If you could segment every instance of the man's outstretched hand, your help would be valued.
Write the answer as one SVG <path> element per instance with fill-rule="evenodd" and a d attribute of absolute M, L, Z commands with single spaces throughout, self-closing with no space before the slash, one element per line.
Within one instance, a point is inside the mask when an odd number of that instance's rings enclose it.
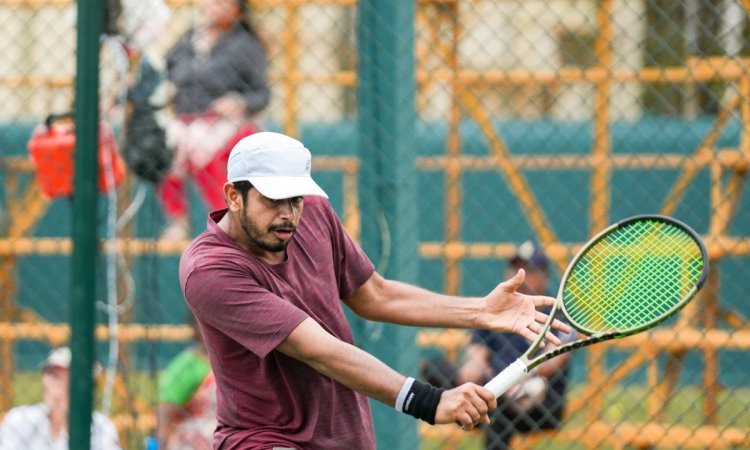
<path fill-rule="evenodd" d="M 525 269 L 520 269 L 513 277 L 501 283 L 485 297 L 483 311 L 478 318 L 478 328 L 501 332 L 510 332 L 518 334 L 530 341 L 535 340 L 542 331 L 543 327 L 549 315 L 539 310 L 548 307 L 552 307 L 557 300 L 551 297 L 538 295 L 527 295 L 517 291 L 523 284 L 525 277 Z M 546 340 L 559 346 L 562 342 L 550 331 L 554 329 L 567 333 L 571 332 L 569 326 L 560 321 L 555 319 L 550 330 L 545 335 Z"/>

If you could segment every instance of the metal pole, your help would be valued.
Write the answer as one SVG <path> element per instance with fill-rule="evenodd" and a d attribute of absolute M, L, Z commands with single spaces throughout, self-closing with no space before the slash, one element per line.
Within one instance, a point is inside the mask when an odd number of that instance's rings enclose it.
<path fill-rule="evenodd" d="M 69 449 L 88 450 L 92 447 L 90 434 L 93 406 L 94 322 L 96 286 L 97 234 L 97 163 L 98 129 L 99 43 L 103 17 L 103 2 L 98 0 L 78 0 L 77 15 L 77 46 L 75 96 L 76 139 L 74 192 L 72 206 L 72 239 L 73 243 L 71 285 L 71 341 L 72 359 L 70 372 Z"/>
<path fill-rule="evenodd" d="M 362 165 L 362 185 L 363 230 L 363 244 L 371 257 L 386 258 L 387 266 L 381 269 L 386 277 L 413 283 L 417 281 L 419 265 L 418 250 L 418 210 L 416 206 L 416 172 L 413 140 L 416 119 L 415 102 L 416 91 L 414 43 L 415 2 L 399 0 L 362 0 L 359 4 L 358 43 L 358 143 Z M 359 330 L 358 340 L 362 347 L 401 373 L 419 378 L 415 328 L 369 323 Z M 396 411 L 391 407 L 372 401 L 377 447 L 392 450 L 414 449 L 418 447 L 417 421 Z"/>

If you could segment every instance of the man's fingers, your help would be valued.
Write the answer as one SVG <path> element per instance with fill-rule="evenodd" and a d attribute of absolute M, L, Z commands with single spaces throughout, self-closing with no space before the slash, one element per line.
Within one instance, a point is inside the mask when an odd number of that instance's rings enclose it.
<path fill-rule="evenodd" d="M 542 332 L 544 328 L 541 324 L 534 322 L 529 325 L 528 329 L 532 334 L 533 337 L 530 340 L 536 339 L 541 332 Z M 562 342 L 559 338 L 549 331 L 545 332 L 545 340 L 557 346 L 559 346 Z M 544 348 L 545 341 L 540 342 L 540 348 Z"/>
<path fill-rule="evenodd" d="M 474 384 L 469 384 L 462 388 L 458 388 L 462 391 L 461 395 L 462 399 L 459 413 L 468 415 L 471 420 L 472 427 L 481 421 L 482 416 L 486 415 L 489 410 L 488 401 L 478 392 L 484 389 Z M 461 423 L 466 424 L 466 422 Z"/>
<path fill-rule="evenodd" d="M 518 290 L 522 286 L 525 279 L 525 269 L 519 269 L 515 275 L 511 278 L 502 283 L 501 284 L 502 288 L 505 292 L 512 293 Z"/>
<path fill-rule="evenodd" d="M 554 319 L 552 323 L 552 328 L 561 331 L 565 333 L 570 333 L 571 329 L 569 325 L 563 322 L 558 319 Z M 549 317 L 549 315 L 543 312 L 537 310 L 535 317 L 535 322 L 542 324 L 546 323 L 546 322 Z"/>
<path fill-rule="evenodd" d="M 556 299 L 550 297 L 540 296 L 532 296 L 532 302 L 537 310 L 534 318 L 535 322 L 544 323 L 549 319 L 549 314 L 538 310 L 539 308 L 543 307 L 554 306 L 556 302 Z M 555 318 L 552 322 L 552 328 L 565 333 L 570 333 L 571 329 L 569 325 Z"/>
<path fill-rule="evenodd" d="M 562 345 L 562 341 L 556 336 L 550 332 L 545 333 L 545 339 L 550 342 L 556 346 Z"/>
<path fill-rule="evenodd" d="M 532 342 L 536 339 L 538 335 L 528 328 L 528 327 L 521 330 L 520 330 L 519 334 L 528 341 Z M 540 342 L 540 347 L 543 348 L 544 342 Z"/>
<path fill-rule="evenodd" d="M 480 422 L 483 416 L 487 415 L 490 410 L 495 408 L 491 404 L 494 402 L 494 396 L 491 392 L 483 388 L 479 388 L 472 393 L 470 400 L 477 412 L 477 416 L 473 418 L 475 424 Z"/>
<path fill-rule="evenodd" d="M 467 412 L 463 412 L 465 413 L 460 414 L 458 420 L 457 418 L 457 423 L 461 423 L 461 428 L 465 431 L 469 431 L 473 428 L 474 424 L 473 420 L 471 418 Z"/>
<path fill-rule="evenodd" d="M 556 303 L 556 299 L 552 297 L 546 296 L 541 296 L 537 295 L 535 296 L 531 296 L 533 304 L 534 304 L 536 308 L 548 306 L 552 306 Z"/>
<path fill-rule="evenodd" d="M 485 388 L 479 389 L 477 393 L 486 403 L 490 410 L 494 410 L 497 406 L 497 398 L 493 392 Z"/>
<path fill-rule="evenodd" d="M 492 392 L 478 385 L 472 383 L 468 383 L 446 392 L 441 400 L 447 402 L 446 407 L 451 411 L 449 420 L 454 422 L 467 431 L 472 429 L 481 423 L 489 423 L 488 413 L 497 407 L 497 400 Z"/>
<path fill-rule="evenodd" d="M 557 319 L 555 319 L 552 324 L 552 328 L 562 332 L 568 334 L 572 331 L 571 327 L 567 324 Z"/>

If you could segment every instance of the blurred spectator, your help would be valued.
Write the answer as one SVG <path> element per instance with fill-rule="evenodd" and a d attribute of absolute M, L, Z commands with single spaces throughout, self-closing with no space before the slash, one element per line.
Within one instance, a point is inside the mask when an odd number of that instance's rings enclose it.
<path fill-rule="evenodd" d="M 38 404 L 15 407 L 8 411 L 0 427 L 0 450 L 68 450 L 69 368 L 72 354 L 67 346 L 53 349 L 44 362 L 42 368 L 43 402 Z M 111 421 L 102 413 L 94 411 L 92 419 L 91 450 L 120 450 L 117 431 Z"/>
<path fill-rule="evenodd" d="M 485 427 L 486 449 L 490 450 L 507 449 L 513 435 L 543 429 L 559 428 L 564 410 L 568 367 L 570 352 L 549 360 L 531 371 L 524 380 L 506 392 L 501 398 L 491 418 L 491 424 Z M 474 382 L 483 385 L 523 354 L 529 347 L 530 343 L 520 336 L 483 330 L 477 330 L 472 333 L 471 344 L 466 348 L 464 364 L 458 369 L 456 383 Z M 516 255 L 509 260 L 507 273 L 513 275 L 520 267 L 526 270 L 526 279 L 519 292 L 535 295 L 548 295 L 550 261 L 535 243 L 528 241 L 518 247 Z M 573 336 L 557 334 L 563 342 L 572 340 Z"/>
<path fill-rule="evenodd" d="M 169 122 L 166 131 L 167 144 L 175 149 L 171 171 L 161 183 L 159 191 L 170 223 L 161 237 L 174 240 L 185 239 L 190 236 L 185 180 L 190 177 L 195 183 L 209 210 L 225 208 L 222 187 L 226 179 L 226 167 L 229 154 L 235 143 L 244 137 L 258 130 L 258 114 L 269 104 L 270 92 L 266 77 L 267 59 L 264 47 L 256 31 L 249 22 L 247 0 L 203 0 L 202 23 L 186 32 L 166 56 L 168 78 L 174 89 L 171 106 L 178 119 Z"/>
<path fill-rule="evenodd" d="M 194 344 L 177 355 L 169 364 L 159 378 L 158 403 L 157 409 L 158 419 L 157 437 L 159 441 L 161 450 L 213 450 L 213 433 L 217 425 L 216 412 L 216 397 L 214 376 L 209 363 L 207 352 L 202 336 L 195 320 L 191 314 L 191 324 L 194 330 Z"/>

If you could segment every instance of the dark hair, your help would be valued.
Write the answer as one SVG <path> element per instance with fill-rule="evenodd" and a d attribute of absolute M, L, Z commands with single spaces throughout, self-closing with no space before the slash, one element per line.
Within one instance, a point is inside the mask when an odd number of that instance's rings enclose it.
<path fill-rule="evenodd" d="M 232 183 L 235 189 L 239 191 L 242 197 L 245 204 L 247 200 L 247 196 L 252 186 L 252 185 L 249 181 L 241 180 L 240 181 L 236 181 Z"/>

